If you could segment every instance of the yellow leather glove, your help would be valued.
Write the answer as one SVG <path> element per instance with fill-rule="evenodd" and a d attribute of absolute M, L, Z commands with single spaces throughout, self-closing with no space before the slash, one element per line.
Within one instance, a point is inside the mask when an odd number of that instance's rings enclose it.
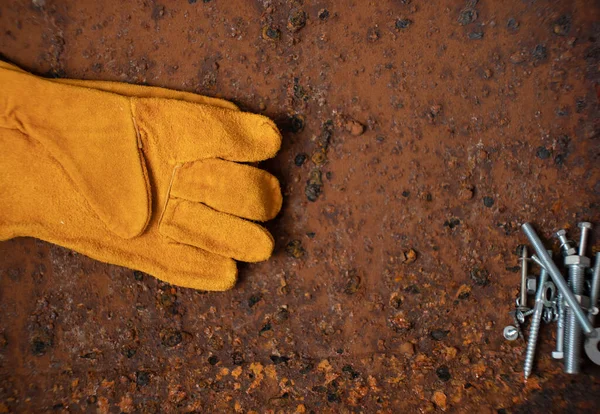
<path fill-rule="evenodd" d="M 280 147 L 281 137 L 273 122 L 262 116 L 240 112 L 235 105 L 222 100 L 162 89 L 108 82 L 40 79 L 6 63 L 0 63 L 0 74 L 0 240 L 21 236 L 32 236 L 75 250 L 99 260 L 141 270 L 173 284 L 205 290 L 227 290 L 235 284 L 237 272 L 234 260 L 259 261 L 267 259 L 273 250 L 273 239 L 267 230 L 249 220 L 265 221 L 275 217 L 281 206 L 281 194 L 277 178 L 257 168 L 233 162 L 254 162 L 273 157 Z"/>

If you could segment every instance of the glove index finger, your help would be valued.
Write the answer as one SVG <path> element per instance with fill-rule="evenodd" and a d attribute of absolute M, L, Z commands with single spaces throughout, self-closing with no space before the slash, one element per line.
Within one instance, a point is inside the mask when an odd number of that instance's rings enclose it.
<path fill-rule="evenodd" d="M 271 158 L 277 153 L 281 145 L 282 137 L 274 122 L 264 116 L 205 105 L 167 99 L 147 98 L 133 98 L 134 115 L 143 140 L 147 140 L 149 145 L 156 146 L 172 163 L 184 163 L 209 158 L 220 158 L 232 161 L 245 162 L 256 162 Z"/>

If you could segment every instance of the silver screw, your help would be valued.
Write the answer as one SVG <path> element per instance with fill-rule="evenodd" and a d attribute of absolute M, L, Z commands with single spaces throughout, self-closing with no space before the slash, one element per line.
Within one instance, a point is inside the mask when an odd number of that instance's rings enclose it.
<path fill-rule="evenodd" d="M 503 335 L 506 340 L 513 341 L 517 339 L 519 335 L 518 330 L 515 326 L 509 325 L 505 327 L 503 331 Z"/>
<path fill-rule="evenodd" d="M 527 309 L 527 280 L 528 272 L 527 247 L 523 245 L 521 259 L 521 285 L 520 296 L 519 309 Z"/>
<path fill-rule="evenodd" d="M 593 273 L 591 286 L 590 293 L 590 313 L 587 315 L 591 323 L 594 324 L 595 316 L 592 312 L 593 308 L 597 305 L 600 292 L 600 252 L 597 252 L 595 258 L 595 264 Z"/>
<path fill-rule="evenodd" d="M 577 224 L 579 225 L 578 226 L 581 230 L 580 237 L 579 252 L 579 256 L 585 256 L 585 252 L 587 245 L 588 234 L 589 232 L 592 228 L 592 224 L 588 222 L 581 222 Z"/>
<path fill-rule="evenodd" d="M 581 327 L 578 322 L 573 308 L 569 307 L 566 313 L 564 353 L 564 372 L 571 374 L 576 374 L 580 372 L 580 363 L 582 344 L 582 336 Z M 585 262 L 581 259 L 587 259 L 589 265 L 589 259 L 576 255 L 565 257 L 565 264 L 569 270 L 569 281 L 572 292 L 576 295 L 582 295 L 584 288 Z M 577 307 L 581 309 L 578 303 Z"/>
<path fill-rule="evenodd" d="M 562 293 L 559 292 L 557 296 L 558 308 L 557 332 L 556 335 L 556 347 L 551 356 L 555 359 L 563 359 L 564 355 L 564 337 L 565 315 L 565 306 Z"/>
<path fill-rule="evenodd" d="M 536 295 L 533 315 L 530 327 L 530 331 L 528 340 L 524 366 L 524 377 L 526 381 L 532 371 L 533 364 L 537 342 L 539 331 L 544 305 L 544 286 L 548 277 L 546 269 L 542 268 L 540 273 L 539 286 Z M 552 251 L 548 251 L 548 255 L 552 255 Z"/>
<path fill-rule="evenodd" d="M 566 230 L 562 229 L 555 233 L 555 237 L 559 238 L 560 243 L 560 247 L 563 251 L 563 255 L 568 256 L 577 254 L 577 252 L 575 248 L 571 246 L 566 236 Z"/>

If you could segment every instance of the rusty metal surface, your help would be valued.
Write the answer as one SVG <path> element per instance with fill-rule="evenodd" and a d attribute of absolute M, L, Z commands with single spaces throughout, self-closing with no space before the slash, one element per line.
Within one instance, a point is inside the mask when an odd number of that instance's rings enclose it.
<path fill-rule="evenodd" d="M 240 266 L 241 281 L 227 293 L 204 293 L 168 286 L 145 274 L 97 262 L 62 248 L 28 238 L 0 243 L 0 412 L 416 412 L 597 412 L 600 390 L 598 371 L 586 360 L 583 374 L 569 378 L 550 356 L 555 328 L 543 325 L 534 375 L 525 385 L 521 377 L 525 343 L 505 341 L 502 336 L 519 284 L 517 245 L 526 243 L 518 224 L 532 220 L 556 253 L 551 231 L 584 219 L 600 224 L 599 131 L 600 9 L 595 1 L 333 1 L 184 1 L 6 0 L 0 3 L 0 54 L 32 72 L 53 76 L 145 83 L 222 97 L 275 119 L 285 135 L 281 153 L 263 166 L 280 178 L 285 198 L 283 211 L 269 226 L 278 243 L 273 259 L 265 263 Z M 591 236 L 592 250 L 598 250 L 598 226 Z"/>

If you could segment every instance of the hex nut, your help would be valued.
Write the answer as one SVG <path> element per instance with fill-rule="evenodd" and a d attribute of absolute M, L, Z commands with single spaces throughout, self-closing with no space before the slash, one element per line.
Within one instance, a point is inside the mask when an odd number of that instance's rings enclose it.
<path fill-rule="evenodd" d="M 576 255 L 570 255 L 565 257 L 565 266 L 578 265 L 578 266 L 589 267 L 590 265 L 590 260 L 588 257 Z"/>
<path fill-rule="evenodd" d="M 564 358 L 564 352 L 560 351 L 552 351 L 552 358 L 555 359 L 559 359 L 559 360 Z"/>
<path fill-rule="evenodd" d="M 549 281 L 547 281 L 544 285 L 543 289 L 544 289 L 543 299 L 545 308 L 546 307 L 548 307 L 552 306 L 556 296 L 556 288 L 553 282 Z"/>
<path fill-rule="evenodd" d="M 578 227 L 581 229 L 585 228 L 590 229 L 594 228 L 593 227 L 592 223 L 588 222 L 580 222 L 579 224 L 578 222 Z"/>
<path fill-rule="evenodd" d="M 577 255 L 577 249 L 573 248 L 575 247 L 570 247 L 566 252 L 567 256 Z"/>
<path fill-rule="evenodd" d="M 532 295 L 535 294 L 537 289 L 537 279 L 534 277 L 528 277 L 526 286 L 528 295 Z"/>

